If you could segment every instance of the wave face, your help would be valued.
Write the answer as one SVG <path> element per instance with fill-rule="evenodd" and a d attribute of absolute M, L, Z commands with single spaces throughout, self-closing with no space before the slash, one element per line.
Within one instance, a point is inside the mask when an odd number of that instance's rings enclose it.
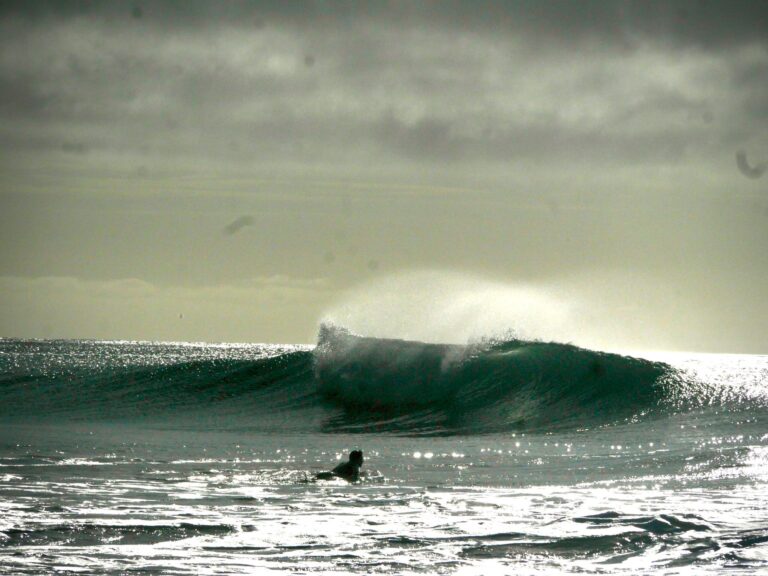
<path fill-rule="evenodd" d="M 443 430 L 466 433 L 597 426 L 630 418 L 659 409 L 666 395 L 666 388 L 674 373 L 671 367 L 663 363 L 586 350 L 572 345 L 511 340 L 468 346 L 448 345 L 359 337 L 339 328 L 323 327 L 315 352 L 315 371 L 320 394 L 345 407 L 344 421 L 336 423 L 338 427 L 358 431 L 380 430 L 435 432 Z"/>
<path fill-rule="evenodd" d="M 4 420 L 150 420 L 159 425 L 188 428 L 237 429 L 288 432 L 388 432 L 402 434 L 466 434 L 594 428 L 680 408 L 680 398 L 693 395 L 678 372 L 665 363 L 588 350 L 565 344 L 510 340 L 471 345 L 445 345 L 356 336 L 340 327 L 322 326 L 317 347 L 246 345 L 235 347 L 129 343 L 0 341 L 0 418 Z M 712 396 L 695 398 L 699 404 L 712 403 Z"/>

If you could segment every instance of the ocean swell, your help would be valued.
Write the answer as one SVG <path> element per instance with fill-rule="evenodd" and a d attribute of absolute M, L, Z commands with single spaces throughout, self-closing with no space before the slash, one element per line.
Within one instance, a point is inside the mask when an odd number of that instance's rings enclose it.
<path fill-rule="evenodd" d="M 112 344 L 89 342 L 51 343 L 62 360 L 55 369 L 38 370 L 30 363 L 24 368 L 25 342 L 0 341 L 0 360 L 9 364 L 0 374 L 0 420 L 101 420 L 144 421 L 161 426 L 293 432 L 387 432 L 401 434 L 476 434 L 528 430 L 581 429 L 598 427 L 664 413 L 670 406 L 669 398 L 679 400 L 682 381 L 676 371 L 665 363 L 582 349 L 573 345 L 509 339 L 466 345 L 448 345 L 358 336 L 340 327 L 324 325 L 315 349 L 294 347 L 267 354 L 257 345 L 223 357 L 204 357 L 212 351 L 195 351 L 191 359 L 176 345 L 126 345 L 124 354 Z M 99 358 L 98 363 L 66 362 L 70 358 Z"/>

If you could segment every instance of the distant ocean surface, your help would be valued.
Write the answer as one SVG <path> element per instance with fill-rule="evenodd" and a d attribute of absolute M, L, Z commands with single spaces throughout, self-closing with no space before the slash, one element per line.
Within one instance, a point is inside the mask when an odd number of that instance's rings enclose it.
<path fill-rule="evenodd" d="M 768 574 L 768 356 L 663 354 L 639 357 L 592 351 L 565 344 L 496 339 L 462 346 L 360 337 L 334 326 L 322 326 L 317 346 L 0 340 L 0 574 L 263 574 L 267 573 L 448 574 Z M 313 473 L 330 469 L 357 447 L 365 452 L 364 477 L 360 482 L 312 481 Z"/>

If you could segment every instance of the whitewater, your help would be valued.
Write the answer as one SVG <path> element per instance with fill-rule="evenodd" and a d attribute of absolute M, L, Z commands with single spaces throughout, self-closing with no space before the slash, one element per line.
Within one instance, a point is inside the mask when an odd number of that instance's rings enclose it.
<path fill-rule="evenodd" d="M 768 573 L 768 359 L 753 355 L 607 353 L 566 343 L 517 338 L 480 339 L 469 344 L 441 344 L 355 334 L 342 326 L 325 324 L 314 346 L 292 345 L 0 340 L 0 574 L 260 574 L 264 573 L 507 574 L 723 574 Z M 353 449 L 362 449 L 366 458 L 362 481 L 312 481 L 314 473 L 332 468 Z"/>

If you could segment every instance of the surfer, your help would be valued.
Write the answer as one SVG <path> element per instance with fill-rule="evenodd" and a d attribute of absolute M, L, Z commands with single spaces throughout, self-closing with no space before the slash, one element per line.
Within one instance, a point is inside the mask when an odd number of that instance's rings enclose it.
<path fill-rule="evenodd" d="M 331 472 L 322 472 L 315 475 L 315 480 L 327 480 L 335 478 L 342 478 L 350 482 L 358 481 L 360 476 L 360 469 L 364 461 L 362 451 L 360 450 L 353 450 L 349 455 L 349 460 L 338 465 Z"/>

